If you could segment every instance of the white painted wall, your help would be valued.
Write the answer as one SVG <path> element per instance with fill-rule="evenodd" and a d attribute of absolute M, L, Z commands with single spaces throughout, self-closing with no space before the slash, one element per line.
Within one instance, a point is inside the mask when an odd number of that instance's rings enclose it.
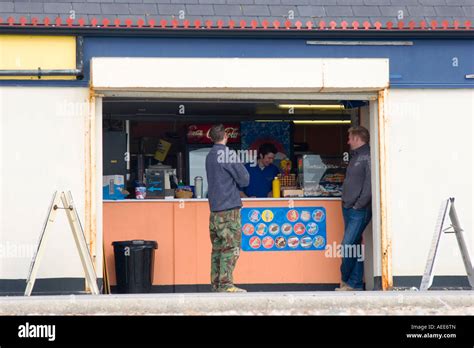
<path fill-rule="evenodd" d="M 473 162 L 474 150 L 473 146 L 474 90 L 451 89 L 447 90 L 411 89 L 391 89 L 388 98 L 388 165 L 390 192 L 389 205 L 393 250 L 393 276 L 419 275 L 423 273 L 435 226 L 441 201 L 449 197 L 456 197 L 455 204 L 461 224 L 464 229 L 468 247 L 472 259 L 474 254 L 473 233 Z M 454 234 L 442 235 L 440 250 L 435 268 L 435 275 L 466 275 Z"/>
<path fill-rule="evenodd" d="M 1 175 L 0 188 L 0 241 L 4 248 L 29 246 L 34 249 L 43 225 L 54 190 L 71 190 L 82 223 L 84 226 L 84 189 L 85 185 L 84 138 L 85 119 L 89 114 L 88 88 L 0 87 L 0 171 Z M 60 212 L 49 239 L 46 253 L 39 270 L 38 278 L 83 277 L 82 268 L 65 214 Z M 0 279 L 23 279 L 27 277 L 32 254 L 25 255 L 3 255 L 0 264 Z M 102 254 L 98 254 L 98 266 L 102 268 Z M 97 239 L 101 241 L 101 218 Z M 102 247 L 99 241 L 100 251 Z"/>
<path fill-rule="evenodd" d="M 470 253 L 474 255 L 473 235 L 473 162 L 474 148 L 473 144 L 474 90 L 403 90 L 391 89 L 388 98 L 388 130 L 387 134 L 388 154 L 390 224 L 393 244 L 393 276 L 421 275 L 426 261 L 441 200 L 451 196 L 455 197 L 459 218 L 464 229 Z M 52 195 L 55 190 L 72 190 L 82 223 L 84 218 L 84 126 L 88 111 L 88 88 L 56 88 L 0 87 L 0 279 L 26 279 L 32 255 L 7 249 L 34 248 L 40 234 Z M 47 248 L 47 252 L 39 271 L 39 278 L 82 277 L 83 273 L 65 216 L 60 213 Z M 454 235 L 443 235 L 436 271 L 438 275 L 464 275 L 464 269 Z M 102 234 L 100 181 L 102 164 L 99 150 L 98 155 L 98 242 L 97 262 L 99 271 L 102 266 L 101 244 Z M 100 119 L 97 119 L 98 148 L 101 144 Z M 379 241 L 374 240 L 374 253 L 377 254 Z M 376 262 L 374 274 L 379 276 L 380 272 Z M 371 126 L 372 137 L 377 131 Z"/>
<path fill-rule="evenodd" d="M 143 90 L 149 89 L 158 90 L 214 90 L 225 91 L 229 89 L 248 92 L 250 87 L 258 91 L 266 91 L 270 92 L 281 91 L 286 92 L 290 89 L 294 91 L 325 92 L 360 91 L 374 91 L 388 87 L 389 79 L 389 65 L 388 59 L 382 58 L 122 58 L 114 57 L 110 58 L 94 57 L 91 61 L 91 84 L 96 89 L 130 89 L 137 88 Z"/>

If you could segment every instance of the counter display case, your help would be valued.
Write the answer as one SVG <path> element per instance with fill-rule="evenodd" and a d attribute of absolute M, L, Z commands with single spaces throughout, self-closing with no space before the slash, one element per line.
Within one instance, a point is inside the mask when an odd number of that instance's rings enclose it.
<path fill-rule="evenodd" d="M 332 157 L 313 154 L 307 154 L 299 156 L 298 160 L 298 179 L 300 187 L 304 190 L 304 197 L 338 197 L 342 196 L 342 186 L 345 176 L 347 164 L 342 157 Z"/>

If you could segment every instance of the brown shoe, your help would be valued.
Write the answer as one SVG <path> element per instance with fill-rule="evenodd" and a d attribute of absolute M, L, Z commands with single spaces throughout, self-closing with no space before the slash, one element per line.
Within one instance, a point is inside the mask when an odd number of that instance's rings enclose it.
<path fill-rule="evenodd" d="M 345 282 L 341 282 L 341 284 L 339 288 L 335 288 L 335 291 L 365 291 L 361 288 L 354 288 L 350 286 L 346 283 Z"/>
<path fill-rule="evenodd" d="M 341 280 L 341 283 L 338 288 L 335 288 L 334 291 L 347 291 L 350 286 L 346 284 L 346 283 Z"/>
<path fill-rule="evenodd" d="M 243 293 L 248 292 L 244 289 L 242 289 L 235 286 L 228 286 L 230 287 L 221 288 L 217 291 L 219 292 L 234 293 Z"/>
<path fill-rule="evenodd" d="M 335 288 L 335 291 L 352 291 L 355 289 L 351 287 L 346 283 L 342 281 L 341 280 L 340 286 L 339 288 Z"/>

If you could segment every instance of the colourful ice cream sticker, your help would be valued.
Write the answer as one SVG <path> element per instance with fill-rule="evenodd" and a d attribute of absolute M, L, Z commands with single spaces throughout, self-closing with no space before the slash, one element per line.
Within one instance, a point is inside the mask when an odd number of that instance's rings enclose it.
<path fill-rule="evenodd" d="M 313 235 L 317 234 L 318 230 L 319 230 L 318 226 L 315 222 L 311 222 L 306 225 L 306 230 L 308 234 Z"/>
<path fill-rule="evenodd" d="M 257 225 L 257 228 L 256 233 L 261 236 L 263 236 L 267 234 L 267 225 L 263 223 L 261 223 Z"/>
<path fill-rule="evenodd" d="M 273 212 L 272 211 L 267 209 L 262 212 L 262 220 L 265 222 L 271 222 L 273 220 L 274 216 Z"/>
<path fill-rule="evenodd" d="M 251 210 L 248 215 L 249 220 L 254 223 L 260 221 L 260 214 L 258 210 Z"/>
<path fill-rule="evenodd" d="M 320 209 L 315 209 L 317 210 L 314 210 L 312 215 L 314 220 L 314 221 L 319 222 L 323 221 L 325 217 L 325 215 L 324 211 Z"/>
<path fill-rule="evenodd" d="M 248 223 L 243 226 L 242 231 L 245 235 L 249 236 L 253 234 L 255 229 L 253 225 L 249 223 Z"/>

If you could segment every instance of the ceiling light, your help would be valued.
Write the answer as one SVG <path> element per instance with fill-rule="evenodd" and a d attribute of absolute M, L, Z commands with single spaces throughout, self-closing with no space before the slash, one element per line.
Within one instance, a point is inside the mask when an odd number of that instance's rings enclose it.
<path fill-rule="evenodd" d="M 345 109 L 344 105 L 338 104 L 279 104 L 278 107 L 280 109 L 298 109 L 313 110 L 317 109 L 318 110 L 343 110 Z"/>
<path fill-rule="evenodd" d="M 350 124 L 351 122 L 351 120 L 294 120 L 296 121 L 292 121 L 296 124 Z"/>

